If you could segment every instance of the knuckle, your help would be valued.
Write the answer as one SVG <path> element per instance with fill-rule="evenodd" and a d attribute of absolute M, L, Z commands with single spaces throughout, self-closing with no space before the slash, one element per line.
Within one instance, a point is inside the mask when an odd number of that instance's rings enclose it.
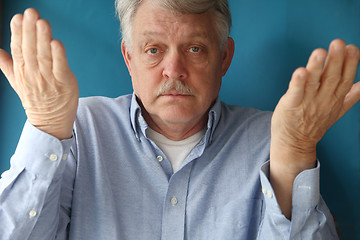
<path fill-rule="evenodd" d="M 26 45 L 23 45 L 22 48 L 23 54 L 26 55 L 26 54 L 31 56 L 35 56 L 37 55 L 37 51 L 36 48 Z"/>
<path fill-rule="evenodd" d="M 333 75 L 326 76 L 324 80 L 325 80 L 325 82 L 333 83 L 335 82 L 339 82 L 341 79 L 341 75 L 337 74 L 331 74 Z"/>
<path fill-rule="evenodd" d="M 49 55 L 41 52 L 40 51 L 37 55 L 38 62 L 41 64 L 46 65 L 51 64 L 52 62 L 52 57 Z"/>
<path fill-rule="evenodd" d="M 21 46 L 18 44 L 12 41 L 10 44 L 11 51 L 14 52 L 21 52 L 22 50 Z"/>
<path fill-rule="evenodd" d="M 45 79 L 48 80 L 53 79 L 52 71 L 51 70 L 50 66 L 47 66 L 39 64 L 39 70 L 41 75 L 41 79 Z"/>
<path fill-rule="evenodd" d="M 11 54 L 12 56 L 15 61 L 23 60 L 22 48 L 19 45 L 15 44 L 11 44 L 10 49 L 11 47 Z"/>
<path fill-rule="evenodd" d="M 349 91 L 351 88 L 354 82 L 354 78 L 349 76 L 344 76 L 342 82 L 342 83 L 339 87 L 339 88 L 343 88 L 347 91 Z"/>

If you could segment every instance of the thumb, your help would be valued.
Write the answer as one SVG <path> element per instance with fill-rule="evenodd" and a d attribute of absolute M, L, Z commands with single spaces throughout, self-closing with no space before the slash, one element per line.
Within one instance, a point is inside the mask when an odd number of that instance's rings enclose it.
<path fill-rule="evenodd" d="M 13 61 L 9 53 L 2 49 L 0 49 L 0 68 L 3 73 L 8 80 L 11 85 L 13 86 L 14 77 L 13 62 Z"/>

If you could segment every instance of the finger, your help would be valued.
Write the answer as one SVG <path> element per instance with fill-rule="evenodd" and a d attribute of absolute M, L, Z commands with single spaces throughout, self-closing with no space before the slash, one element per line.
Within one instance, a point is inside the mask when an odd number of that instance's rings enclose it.
<path fill-rule="evenodd" d="M 0 50 L 0 66 L 1 70 L 4 74 L 13 88 L 15 87 L 13 82 L 14 78 L 13 65 L 13 61 L 10 55 L 5 51 L 1 49 Z"/>
<path fill-rule="evenodd" d="M 50 45 L 52 38 L 51 28 L 50 25 L 46 20 L 41 19 L 39 20 L 38 20 L 36 24 L 37 34 L 37 59 L 39 67 L 39 69 L 41 73 L 45 78 L 46 79 L 50 79 L 52 76 L 52 60 L 51 47 Z"/>
<path fill-rule="evenodd" d="M 309 74 L 305 68 L 299 68 L 294 71 L 294 72 L 291 79 L 288 90 L 284 97 L 285 97 L 285 100 L 290 108 L 296 107 L 300 105 L 304 99 L 305 93 L 306 80 L 307 80 Z"/>
<path fill-rule="evenodd" d="M 52 67 L 55 78 L 60 81 L 63 81 L 70 77 L 71 72 L 69 68 L 68 63 L 65 52 L 65 48 L 61 42 L 57 40 L 52 40 L 51 43 L 51 48 L 53 63 L 53 67 Z"/>
<path fill-rule="evenodd" d="M 343 66 L 345 53 L 345 48 L 346 46 L 344 41 L 337 39 L 330 44 L 328 57 L 325 64 L 324 69 L 321 80 L 321 84 L 319 92 L 320 96 L 331 96 L 334 92 L 338 85 L 341 80 Z"/>
<path fill-rule="evenodd" d="M 342 111 L 341 111 L 338 119 L 339 119 L 357 103 L 360 99 L 360 82 L 355 83 L 357 84 L 353 84 L 350 90 L 345 97 L 342 109 Z"/>
<path fill-rule="evenodd" d="M 352 86 L 355 78 L 359 62 L 359 50 L 356 46 L 352 45 L 348 45 L 346 48 L 346 51 L 344 65 L 342 75 L 342 80 L 339 85 L 337 89 L 336 94 L 339 98 L 343 98 L 348 93 Z"/>
<path fill-rule="evenodd" d="M 307 80 L 305 92 L 306 96 L 305 98 L 310 100 L 314 98 L 318 91 L 320 86 L 320 81 L 323 68 L 327 53 L 326 50 L 322 49 L 317 49 L 312 52 L 307 65 L 306 68 L 308 70 L 309 74 L 308 80 Z"/>
<path fill-rule="evenodd" d="M 36 23 L 39 18 L 39 16 L 38 12 L 34 9 L 28 9 L 24 11 L 23 32 L 23 39 L 22 43 L 23 55 L 26 66 L 29 66 L 30 68 L 34 68 L 38 66 L 37 61 L 37 57 L 36 30 Z"/>
<path fill-rule="evenodd" d="M 14 62 L 15 65 L 23 65 L 24 59 L 23 61 L 22 48 L 22 28 L 23 16 L 20 14 L 16 14 L 12 19 L 10 24 L 11 32 L 11 42 L 10 44 L 11 52 Z"/>

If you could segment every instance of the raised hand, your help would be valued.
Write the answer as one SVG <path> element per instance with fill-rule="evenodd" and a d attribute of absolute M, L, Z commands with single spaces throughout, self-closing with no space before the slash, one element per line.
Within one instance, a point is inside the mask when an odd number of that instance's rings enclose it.
<path fill-rule="evenodd" d="M 35 9 L 27 9 L 24 13 L 24 15 L 18 14 L 13 17 L 11 23 L 11 56 L 3 50 L 0 50 L 0 67 L 11 85 L 18 95 L 26 112 L 27 117 L 31 124 L 43 131 L 60 139 L 70 138 L 72 135 L 72 130 L 78 103 L 79 92 L 76 78 L 69 67 L 65 53 L 65 49 L 61 42 L 52 39 L 52 33 L 50 25 L 46 20 L 40 19 L 39 14 Z"/>
<path fill-rule="evenodd" d="M 283 213 L 292 214 L 285 210 L 286 208 L 291 210 L 291 194 L 293 181 L 300 172 L 306 169 L 313 168 L 316 162 L 316 146 L 327 130 L 351 108 L 360 98 L 360 83 L 354 84 L 357 68 L 359 61 L 359 51 L 357 47 L 353 45 L 347 45 L 341 40 L 334 40 L 330 45 L 328 54 L 324 49 L 318 49 L 314 51 L 310 57 L 306 68 L 300 68 L 295 71 L 293 75 L 287 92 L 280 100 L 276 108 L 272 119 L 271 136 L 270 163 L 270 181 L 275 185 L 274 189 L 280 202 L 288 206 L 283 209 Z"/>

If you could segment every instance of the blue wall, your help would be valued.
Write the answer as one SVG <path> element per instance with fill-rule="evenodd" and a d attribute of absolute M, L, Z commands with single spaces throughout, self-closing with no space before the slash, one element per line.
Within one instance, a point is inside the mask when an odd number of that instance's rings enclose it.
<path fill-rule="evenodd" d="M 256 0 L 252 1 L 238 0 L 230 0 L 233 16 L 232 36 L 236 43 L 236 51 L 233 63 L 223 82 L 221 96 L 226 102 L 245 106 L 251 106 L 265 110 L 273 110 L 278 100 L 286 90 L 291 74 L 297 66 L 306 66 L 307 59 L 313 49 L 319 47 L 326 48 L 332 39 L 341 38 L 350 43 L 360 46 L 360 0 L 304 0 L 300 1 L 282 0 Z M 79 81 L 81 96 L 102 95 L 113 97 L 132 92 L 130 79 L 121 56 L 119 25 L 114 13 L 113 0 L 50 0 L 5 0 L 3 21 L 4 23 L 2 48 L 9 49 L 9 22 L 12 15 L 21 12 L 28 7 L 33 7 L 39 10 L 42 17 L 50 21 L 53 27 L 54 37 L 62 41 L 66 47 L 70 64 Z M 321 162 L 321 186 L 322 194 L 335 216 L 343 239 L 360 239 L 360 208 L 357 207 L 360 196 L 360 104 L 358 104 L 328 132 L 318 147 L 318 155 Z M 15 149 L 25 118 L 20 102 L 3 76 L 1 76 L 0 87 L 0 164 L 0 173 L 9 167 L 9 160 Z"/>

